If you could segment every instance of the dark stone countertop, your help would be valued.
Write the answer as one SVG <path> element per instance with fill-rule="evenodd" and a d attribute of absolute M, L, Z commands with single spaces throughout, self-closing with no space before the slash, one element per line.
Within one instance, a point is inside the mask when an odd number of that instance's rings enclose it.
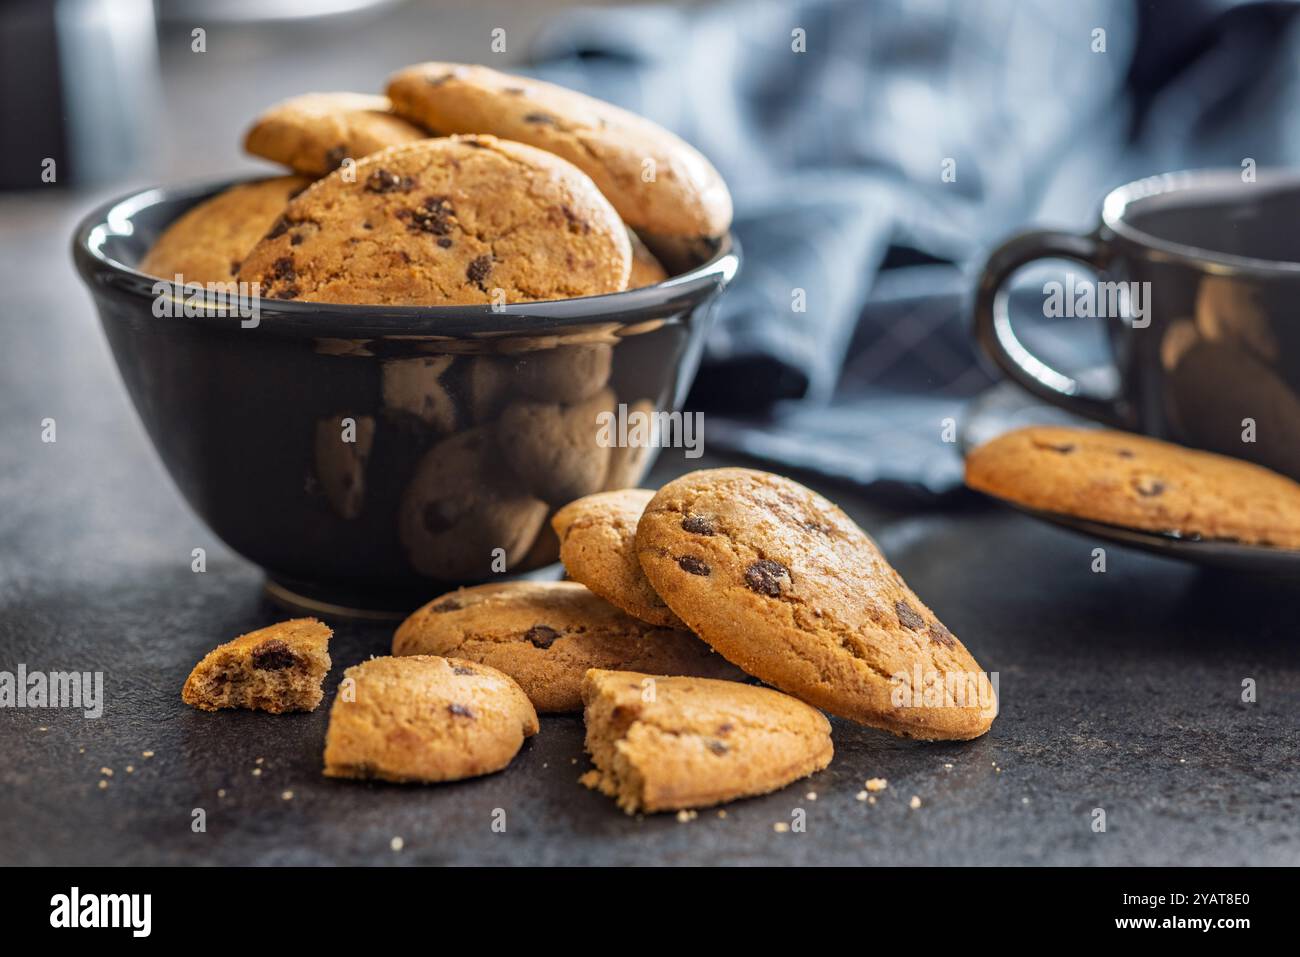
<path fill-rule="evenodd" d="M 260 572 L 222 547 L 185 507 L 152 451 L 113 368 L 87 294 L 74 277 L 66 246 L 76 217 L 101 197 L 48 190 L 0 199 L 0 262 L 7 263 L 0 389 L 0 668 L 104 670 L 108 705 L 98 721 L 67 712 L 0 709 L 0 863 L 185 864 L 392 863 L 575 864 L 1300 864 L 1300 612 L 1294 583 L 1230 577 L 1112 547 L 1106 575 L 1090 572 L 1090 541 L 972 501 L 943 510 L 875 504 L 840 489 L 822 488 L 873 533 L 910 584 L 1000 680 L 1003 711 L 986 738 L 964 744 L 918 744 L 836 720 L 831 768 L 781 792 L 680 823 L 671 815 L 636 820 L 575 782 L 586 766 L 579 717 L 549 717 L 507 771 L 483 779 L 432 788 L 331 782 L 319 775 L 327 707 L 309 715 L 203 714 L 181 705 L 179 689 L 191 665 L 212 645 L 284 615 L 262 596 Z M 229 55 L 252 65 L 215 84 L 222 46 L 197 68 L 170 67 L 169 110 L 223 110 L 233 131 L 253 107 L 290 91 L 361 84 L 361 68 L 348 58 L 296 58 L 271 70 L 257 48 Z M 176 124 L 172 154 L 202 157 L 198 167 L 166 161 L 158 180 L 237 168 L 236 136 L 216 123 Z M 330 692 L 344 666 L 387 649 L 392 626 L 336 622 Z M 869 776 L 890 780 L 874 806 L 854 799 Z M 377 76 L 419 54 L 399 47 L 367 70 Z M 653 483 L 693 466 L 674 454 L 660 460 Z M 797 807 L 807 811 L 806 833 L 775 833 Z M 190 550 L 208 549 L 207 573 L 190 572 Z M 40 422 L 57 419 L 58 443 L 40 442 Z M 1257 681 L 1258 703 L 1240 702 L 1245 678 Z M 1107 833 L 1092 832 L 1092 810 L 1106 809 Z M 207 832 L 191 831 L 193 809 L 206 810 Z M 343 62 L 355 76 L 321 85 Z M 508 815 L 505 834 L 490 828 L 498 807 Z"/>

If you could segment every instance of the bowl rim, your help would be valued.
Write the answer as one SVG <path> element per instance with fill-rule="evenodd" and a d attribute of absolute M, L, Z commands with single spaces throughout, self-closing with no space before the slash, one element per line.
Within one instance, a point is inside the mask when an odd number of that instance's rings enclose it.
<path fill-rule="evenodd" d="M 648 320 L 670 318 L 719 295 L 739 272 L 742 260 L 741 246 L 731 230 L 722 237 L 714 255 L 696 267 L 651 286 L 594 296 L 493 306 L 483 305 L 412 306 L 319 303 L 291 300 L 245 299 L 148 275 L 109 255 L 104 248 L 108 238 L 131 235 L 134 215 L 159 203 L 190 199 L 190 206 L 235 185 L 267 179 L 279 174 L 250 174 L 136 189 L 100 203 L 79 221 L 72 236 L 72 254 L 78 273 L 97 298 L 106 292 L 142 304 L 142 316 L 164 322 L 241 329 L 251 301 L 257 313 L 256 328 L 272 333 L 337 338 L 481 339 L 587 330 L 595 325 L 631 326 Z M 193 306 L 193 314 L 159 316 L 152 307 L 162 297 Z"/>

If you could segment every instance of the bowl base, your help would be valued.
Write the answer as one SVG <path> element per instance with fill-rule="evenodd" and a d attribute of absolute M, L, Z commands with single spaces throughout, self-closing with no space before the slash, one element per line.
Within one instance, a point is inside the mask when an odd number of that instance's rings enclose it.
<path fill-rule="evenodd" d="M 265 593 L 275 603 L 293 612 L 326 618 L 340 618 L 359 621 L 387 622 L 402 621 L 422 605 L 456 588 L 455 584 L 433 584 L 425 591 L 397 590 L 351 589 L 284 578 L 267 577 L 264 586 Z M 510 577 L 506 580 L 555 580 L 563 576 L 558 563 Z"/>

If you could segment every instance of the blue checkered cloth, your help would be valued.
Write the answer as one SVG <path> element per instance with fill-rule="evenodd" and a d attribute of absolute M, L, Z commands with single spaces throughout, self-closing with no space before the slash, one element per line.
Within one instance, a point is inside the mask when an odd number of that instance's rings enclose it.
<path fill-rule="evenodd" d="M 619 103 L 679 132 L 712 159 L 732 187 L 746 265 L 723 301 L 691 403 L 706 410 L 706 441 L 783 466 L 869 486 L 887 482 L 942 495 L 960 485 L 960 454 L 943 426 L 993 381 L 976 354 L 968 331 L 969 293 L 982 258 L 997 241 L 1034 220 L 1086 229 L 1105 190 L 1142 174 L 1203 161 L 1236 166 L 1246 141 L 1261 163 L 1296 155 L 1300 128 L 1280 122 L 1250 136 L 1261 110 L 1278 115 L 1297 82 L 1287 9 L 1219 0 L 1070 0 L 804 0 L 792 3 L 739 1 L 704 7 L 584 10 L 559 17 L 538 38 L 533 57 L 538 75 Z M 806 309 L 794 310 L 795 290 L 803 290 Z"/>

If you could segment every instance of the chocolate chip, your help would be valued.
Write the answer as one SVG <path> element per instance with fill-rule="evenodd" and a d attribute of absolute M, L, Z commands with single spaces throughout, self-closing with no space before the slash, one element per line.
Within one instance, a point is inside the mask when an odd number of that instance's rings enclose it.
<path fill-rule="evenodd" d="M 1128 449 L 1121 449 L 1117 451 L 1117 455 L 1121 458 L 1126 459 L 1131 459 L 1135 458 L 1135 453 Z"/>
<path fill-rule="evenodd" d="M 1163 481 L 1154 478 L 1146 477 L 1141 477 L 1134 480 L 1133 487 L 1140 496 L 1145 497 L 1154 497 L 1163 494 L 1167 487 Z"/>
<path fill-rule="evenodd" d="M 476 258 L 470 262 L 466 270 L 466 276 L 468 280 L 476 285 L 481 289 L 485 290 L 485 282 L 493 267 L 493 260 L 491 256 L 485 255 Z"/>
<path fill-rule="evenodd" d="M 549 626 L 538 624 L 530 628 L 524 635 L 524 639 L 536 647 L 543 649 L 549 648 L 553 642 L 560 637 L 559 632 Z"/>
<path fill-rule="evenodd" d="M 348 156 L 348 151 L 345 145 L 341 144 L 330 149 L 326 152 L 324 157 L 326 169 L 333 170 L 338 168 Z"/>
<path fill-rule="evenodd" d="M 279 257 L 272 265 L 271 277 L 276 280 L 283 280 L 290 281 L 296 278 L 296 272 L 293 259 L 290 257 Z"/>
<path fill-rule="evenodd" d="M 296 233 L 291 236 L 290 241 L 291 246 L 298 246 L 304 241 L 304 237 L 301 233 Z"/>
<path fill-rule="evenodd" d="M 953 647 L 956 643 L 955 636 L 943 625 L 937 621 L 930 625 L 928 631 L 928 636 L 933 643 Z"/>
<path fill-rule="evenodd" d="M 487 149 L 487 145 L 475 137 L 463 137 L 457 141 L 469 147 L 477 149 Z"/>
<path fill-rule="evenodd" d="M 453 240 L 444 237 L 437 240 L 437 245 L 442 248 L 450 248 L 453 244 Z"/>
<path fill-rule="evenodd" d="M 919 630 L 924 627 L 925 623 L 921 615 L 914 610 L 908 603 L 902 600 L 895 601 L 895 608 L 900 624 L 911 630 Z"/>
<path fill-rule="evenodd" d="M 446 196 L 431 196 L 426 198 L 417 210 L 401 210 L 398 214 L 399 218 L 409 219 L 408 229 L 414 232 L 424 232 L 439 236 L 444 236 L 451 232 L 452 226 L 451 220 L 455 215 L 454 209 Z"/>
<path fill-rule="evenodd" d="M 459 600 L 455 598 L 447 598 L 429 607 L 430 611 L 436 613 L 445 613 L 462 609 L 464 607 Z"/>
<path fill-rule="evenodd" d="M 402 176 L 384 169 L 377 169 L 367 177 L 364 188 L 370 192 L 381 194 L 397 191 L 408 192 L 414 187 L 414 180 L 409 176 Z"/>
<path fill-rule="evenodd" d="M 260 644 L 252 653 L 252 665 L 255 670 L 268 671 L 277 671 L 289 668 L 298 663 L 298 658 L 284 641 L 279 639 L 270 639 Z"/>
<path fill-rule="evenodd" d="M 467 666 L 453 665 L 453 673 L 459 676 L 477 675 L 477 672 L 473 669 Z"/>
<path fill-rule="evenodd" d="M 720 725 L 719 725 L 715 732 L 718 736 L 724 736 L 728 734 L 734 729 L 734 725 L 730 722 L 726 722 Z"/>
<path fill-rule="evenodd" d="M 709 565 L 699 559 L 689 556 L 683 556 L 676 559 L 677 563 L 681 569 L 692 575 L 707 577 L 711 574 L 711 569 Z"/>
<path fill-rule="evenodd" d="M 685 532 L 710 536 L 716 534 L 717 529 L 713 519 L 705 516 L 693 514 L 688 514 L 682 519 L 681 527 Z"/>
<path fill-rule="evenodd" d="M 761 559 L 752 563 L 746 570 L 744 576 L 745 583 L 751 590 L 769 597 L 779 597 L 784 586 L 790 585 L 790 572 L 783 564 L 769 559 Z"/>
<path fill-rule="evenodd" d="M 591 225 L 575 213 L 569 205 L 563 203 L 561 210 L 568 224 L 569 231 L 572 233 L 579 233 L 586 234 L 591 232 Z"/>
<path fill-rule="evenodd" d="M 1062 454 L 1071 454 L 1077 447 L 1072 443 L 1054 443 L 1039 441 L 1034 443 L 1040 449 L 1052 451 Z"/>
<path fill-rule="evenodd" d="M 503 91 L 509 95 L 518 96 L 526 96 L 527 92 L 524 88 L 518 87 L 507 87 Z"/>
<path fill-rule="evenodd" d="M 555 117 L 549 114 L 542 112 L 533 112 L 525 115 L 523 119 L 525 123 L 552 125 L 556 125 L 557 121 Z"/>
<path fill-rule="evenodd" d="M 238 272 L 241 265 L 241 261 L 232 261 L 230 265 L 230 274 L 233 276 L 237 275 Z"/>
<path fill-rule="evenodd" d="M 448 710 L 453 716 L 465 718 L 473 720 L 475 716 L 474 712 L 467 706 L 457 703 L 453 703 L 448 706 Z"/>
<path fill-rule="evenodd" d="M 710 740 L 707 745 L 710 751 L 714 754 L 720 756 L 725 754 L 730 750 L 727 744 L 718 740 Z"/>
<path fill-rule="evenodd" d="M 274 294 L 272 298 L 283 300 L 288 300 L 293 299 L 299 295 L 300 289 L 295 285 L 288 285 Z"/>
<path fill-rule="evenodd" d="M 265 236 L 266 239 L 275 239 L 287 232 L 289 228 L 290 224 L 286 216 L 280 215 Z"/>

